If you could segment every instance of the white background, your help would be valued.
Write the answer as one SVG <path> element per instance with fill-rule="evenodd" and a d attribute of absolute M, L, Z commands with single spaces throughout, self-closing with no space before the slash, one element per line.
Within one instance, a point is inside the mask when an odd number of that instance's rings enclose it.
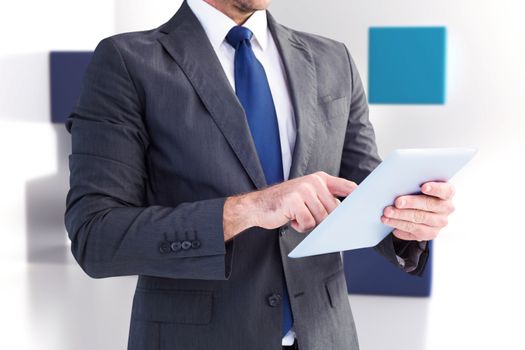
<path fill-rule="evenodd" d="M 443 106 L 371 106 L 371 118 L 376 128 L 377 140 L 382 156 L 399 147 L 473 146 L 480 148 L 478 156 L 454 181 L 457 187 L 456 208 L 449 226 L 435 242 L 435 273 L 432 298 L 350 297 L 357 324 L 362 349 L 525 349 L 523 316 L 525 312 L 522 253 L 525 241 L 522 222 L 523 154 L 525 150 L 525 65 L 525 5 L 519 0 L 480 1 L 470 0 L 417 1 L 413 0 L 381 1 L 377 0 L 299 1 L 275 0 L 270 9 L 278 21 L 293 28 L 323 35 L 345 42 L 355 59 L 366 87 L 367 83 L 367 35 L 369 26 L 402 25 L 445 25 L 448 29 L 447 103 Z M 48 52 L 52 50 L 92 50 L 102 38 L 118 32 L 153 28 L 167 21 L 180 5 L 180 1 L 117 0 L 113 1 L 18 0 L 2 3 L 0 14 L 0 187 L 0 309 L 1 349 L 124 349 L 127 339 L 130 307 L 135 277 L 94 280 L 84 275 L 69 254 L 62 221 L 68 177 L 69 136 L 63 126 L 50 124 Z"/>

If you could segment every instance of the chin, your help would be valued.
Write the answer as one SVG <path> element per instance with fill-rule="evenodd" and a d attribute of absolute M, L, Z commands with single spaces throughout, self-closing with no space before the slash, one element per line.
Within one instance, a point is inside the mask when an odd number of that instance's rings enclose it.
<path fill-rule="evenodd" d="M 266 10 L 269 5 L 271 0 L 235 0 L 234 2 L 236 7 L 240 10 L 247 13 L 252 12 L 258 10 Z"/>

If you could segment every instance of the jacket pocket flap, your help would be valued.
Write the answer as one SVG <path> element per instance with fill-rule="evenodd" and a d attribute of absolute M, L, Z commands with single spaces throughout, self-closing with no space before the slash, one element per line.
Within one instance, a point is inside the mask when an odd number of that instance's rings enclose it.
<path fill-rule="evenodd" d="M 334 98 L 330 96 L 325 96 L 324 98 L 320 99 L 319 103 L 319 107 L 322 112 L 329 118 L 331 117 L 335 117 L 343 115 L 348 114 L 348 106 L 347 97 L 345 96 Z"/>
<path fill-rule="evenodd" d="M 342 298 L 348 298 L 347 289 L 346 283 L 344 275 L 344 270 L 339 270 L 339 271 L 325 279 L 325 286 L 327 294 L 328 301 L 331 307 L 338 307 L 340 304 Z"/>

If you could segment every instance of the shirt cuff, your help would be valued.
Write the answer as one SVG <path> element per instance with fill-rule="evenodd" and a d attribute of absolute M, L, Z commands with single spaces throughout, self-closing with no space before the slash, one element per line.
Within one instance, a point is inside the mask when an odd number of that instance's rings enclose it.
<path fill-rule="evenodd" d="M 428 241 L 407 241 L 399 239 L 394 236 L 393 241 L 394 249 L 398 263 L 405 272 L 410 273 L 415 271 L 422 262 L 421 258 L 423 254 L 428 248 Z"/>

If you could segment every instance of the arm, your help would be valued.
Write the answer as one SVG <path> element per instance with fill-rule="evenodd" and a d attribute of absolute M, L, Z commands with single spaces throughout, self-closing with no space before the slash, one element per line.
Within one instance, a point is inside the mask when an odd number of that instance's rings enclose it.
<path fill-rule="evenodd" d="M 373 127 L 370 123 L 368 105 L 364 89 L 357 68 L 348 51 L 345 47 L 351 73 L 352 87 L 351 105 L 342 158 L 339 176 L 359 183 L 365 179 L 379 164 L 381 160 L 378 154 Z M 391 233 L 374 248 L 389 261 L 407 272 L 420 275 L 423 271 L 428 257 L 428 248 L 426 244 L 420 244 L 416 241 L 397 239 Z"/>
<path fill-rule="evenodd" d="M 215 279 L 221 280 L 229 277 L 233 242 L 224 244 L 223 221 L 223 208 L 226 198 L 217 198 L 181 204 L 176 207 L 148 206 L 145 197 L 145 185 L 148 178 L 145 160 L 149 141 L 149 136 L 143 123 L 143 106 L 121 55 L 110 37 L 99 42 L 85 75 L 83 89 L 76 107 L 66 122 L 66 128 L 72 135 L 72 153 L 69 157 L 70 177 L 70 188 L 66 200 L 65 225 L 72 244 L 72 253 L 83 270 L 92 277 L 98 278 L 125 275 L 147 275 L 174 278 Z M 190 232 L 190 242 L 196 242 L 192 247 L 185 249 L 171 244 L 177 231 L 181 237 L 185 231 Z"/>

